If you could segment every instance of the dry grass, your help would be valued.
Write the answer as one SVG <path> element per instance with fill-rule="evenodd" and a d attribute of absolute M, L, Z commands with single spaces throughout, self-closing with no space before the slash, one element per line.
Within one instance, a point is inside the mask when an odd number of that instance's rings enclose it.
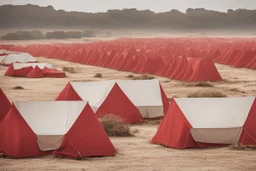
<path fill-rule="evenodd" d="M 194 82 L 192 83 L 185 83 L 185 87 L 214 87 L 214 85 L 210 83 L 206 82 Z"/>
<path fill-rule="evenodd" d="M 191 98 L 195 98 L 208 97 L 227 97 L 227 95 L 226 95 L 221 92 L 214 90 L 211 91 L 209 90 L 207 91 L 200 91 L 192 93 L 190 93 L 187 97 Z"/>
<path fill-rule="evenodd" d="M 102 125 L 108 136 L 119 137 L 124 137 L 133 136 L 130 130 L 130 129 L 129 125 L 123 122 L 122 119 L 114 115 L 110 114 L 105 116 L 101 118 L 100 117 L 100 121 Z"/>
<path fill-rule="evenodd" d="M 131 74 L 126 77 L 130 78 L 134 78 L 135 76 Z"/>
<path fill-rule="evenodd" d="M 21 90 L 25 89 L 21 86 L 17 86 L 13 87 L 13 90 Z"/>
<path fill-rule="evenodd" d="M 155 77 L 151 75 L 144 74 L 142 75 L 131 78 L 134 80 L 150 80 L 155 79 Z"/>
<path fill-rule="evenodd" d="M 75 71 L 74 67 L 62 67 L 62 69 L 64 72 L 75 73 Z"/>
<path fill-rule="evenodd" d="M 95 78 L 102 78 L 103 77 L 101 73 L 96 73 L 94 77 Z"/>
<path fill-rule="evenodd" d="M 256 150 L 256 146 L 254 145 L 248 145 L 238 144 L 236 145 L 229 146 L 233 149 L 238 150 Z"/>
<path fill-rule="evenodd" d="M 160 124 L 162 119 L 160 118 L 156 118 L 152 119 L 144 119 L 144 124 L 151 125 L 159 125 Z"/>
<path fill-rule="evenodd" d="M 235 88 L 231 88 L 230 91 L 241 93 L 247 93 L 244 91 L 239 90 L 241 89 Z"/>
<path fill-rule="evenodd" d="M 131 132 L 134 133 L 139 133 L 139 130 L 137 129 L 135 129 Z"/>

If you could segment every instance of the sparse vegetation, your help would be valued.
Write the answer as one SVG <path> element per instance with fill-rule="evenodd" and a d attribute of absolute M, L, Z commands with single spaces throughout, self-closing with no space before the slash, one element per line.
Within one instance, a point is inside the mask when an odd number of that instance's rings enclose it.
<path fill-rule="evenodd" d="M 133 77 L 132 79 L 135 80 L 148 80 L 155 79 L 155 77 L 151 75 L 144 74 L 142 75 Z"/>
<path fill-rule="evenodd" d="M 66 38 L 74 38 L 81 39 L 82 37 L 82 33 L 78 31 L 67 31 L 65 34 Z"/>
<path fill-rule="evenodd" d="M 66 37 L 66 35 L 64 31 L 55 31 L 51 32 L 47 32 L 45 36 L 46 39 L 65 39 Z"/>
<path fill-rule="evenodd" d="M 238 150 L 256 150 L 256 146 L 254 145 L 248 145 L 238 144 L 236 145 L 229 146 L 233 149 Z"/>
<path fill-rule="evenodd" d="M 184 83 L 186 87 L 214 87 L 214 85 L 210 83 L 206 82 L 194 82 L 192 83 Z"/>
<path fill-rule="evenodd" d="M 21 86 L 16 86 L 12 88 L 15 90 L 21 90 L 25 89 Z"/>
<path fill-rule="evenodd" d="M 94 77 L 95 78 L 102 78 L 103 77 L 101 73 L 96 73 Z"/>
<path fill-rule="evenodd" d="M 230 91 L 242 93 L 247 93 L 244 91 L 239 90 L 241 89 L 235 88 L 231 88 Z"/>
<path fill-rule="evenodd" d="M 131 74 L 126 77 L 130 78 L 134 78 L 135 76 Z"/>
<path fill-rule="evenodd" d="M 192 98 L 208 97 L 227 97 L 227 95 L 223 94 L 223 93 L 216 90 L 209 90 L 207 91 L 200 91 L 189 94 L 187 97 Z"/>
<path fill-rule="evenodd" d="M 62 67 L 62 69 L 64 72 L 75 73 L 75 71 L 74 67 Z"/>
<path fill-rule="evenodd" d="M 138 129 L 134 129 L 133 131 L 132 129 L 132 133 L 139 133 L 139 130 Z"/>
<path fill-rule="evenodd" d="M 132 133 L 130 131 L 129 125 L 123 122 L 122 119 L 114 115 L 110 114 L 105 116 L 101 118 L 100 117 L 100 121 L 102 125 L 108 136 L 123 137 L 133 136 L 132 135 Z"/>

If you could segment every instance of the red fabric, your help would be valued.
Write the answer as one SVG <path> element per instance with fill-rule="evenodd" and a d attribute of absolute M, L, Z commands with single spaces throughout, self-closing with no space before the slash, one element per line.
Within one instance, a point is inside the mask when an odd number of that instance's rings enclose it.
<path fill-rule="evenodd" d="M 246 145 L 256 145 L 256 131 L 255 127 L 256 115 L 256 99 L 255 99 L 249 113 L 247 118 L 243 127 L 243 130 L 240 137 L 239 143 Z"/>
<path fill-rule="evenodd" d="M 115 84 L 110 92 L 99 108 L 96 113 L 98 117 L 99 116 L 104 116 L 110 114 L 112 114 L 118 116 L 122 118 L 124 122 L 129 123 L 140 123 L 143 121 L 139 110 L 137 108 L 130 100 L 116 83 Z"/>
<path fill-rule="evenodd" d="M 37 137 L 20 114 L 14 105 L 12 107 L 6 116 L 0 123 L 0 153 L 3 153 L 4 156 L 17 157 L 15 158 L 34 157 L 41 156 L 47 154 L 47 152 L 41 152 L 37 144 Z"/>
<path fill-rule="evenodd" d="M 70 83 L 69 82 L 66 86 L 58 96 L 56 99 L 56 101 L 68 101 L 66 100 L 71 101 L 82 101 L 82 98 L 79 96 Z"/>
<path fill-rule="evenodd" d="M 169 102 L 168 98 L 163 89 L 160 83 L 159 82 L 161 94 L 163 104 L 164 114 L 166 114 L 168 110 L 169 106 Z"/>
<path fill-rule="evenodd" d="M 110 140 L 90 106 L 87 104 L 73 125 L 65 136 L 65 137 L 60 148 L 54 151 L 53 155 L 58 156 L 73 158 L 80 158 L 92 156 L 111 156 L 115 155 L 116 151 Z"/>
<path fill-rule="evenodd" d="M 5 53 L 1 53 L 3 54 L 0 54 L 0 56 L 4 56 L 9 55 Z"/>
<path fill-rule="evenodd" d="M 66 77 L 65 73 L 61 71 L 55 70 L 57 69 L 52 69 L 45 67 L 44 66 L 43 73 L 45 77 L 58 78 L 62 78 Z"/>
<path fill-rule="evenodd" d="M 33 69 L 33 67 L 32 66 L 26 67 L 20 69 L 14 70 L 13 64 L 11 64 L 5 73 L 6 76 L 10 76 L 21 77 L 26 77 L 30 71 L 31 72 Z"/>
<path fill-rule="evenodd" d="M 197 143 L 194 141 L 190 132 L 190 128 L 193 128 L 187 120 L 174 99 L 170 105 L 169 109 L 161 123 L 155 135 L 152 139 L 152 143 L 159 144 L 161 144 L 169 147 L 182 149 L 186 148 L 195 147 L 199 147 Z"/>
<path fill-rule="evenodd" d="M 191 68 L 193 68 L 193 72 L 191 76 L 188 80 L 191 81 L 221 81 L 222 79 L 217 69 L 211 59 L 194 58 L 190 58 L 189 61 Z"/>
<path fill-rule="evenodd" d="M 4 93 L 1 89 L 0 87 L 0 106 L 1 104 L 0 111 L 0 121 L 4 118 L 10 109 L 11 107 L 11 103 L 8 99 Z"/>
<path fill-rule="evenodd" d="M 34 70 L 31 70 L 27 76 L 27 77 L 32 78 L 43 78 L 44 77 L 42 69 L 41 69 L 37 66 L 36 66 L 32 69 Z"/>

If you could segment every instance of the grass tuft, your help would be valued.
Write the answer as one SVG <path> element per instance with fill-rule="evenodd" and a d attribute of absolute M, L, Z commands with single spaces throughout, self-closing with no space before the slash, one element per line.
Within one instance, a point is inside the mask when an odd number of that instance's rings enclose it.
<path fill-rule="evenodd" d="M 119 137 L 126 137 L 133 136 L 133 134 L 131 133 L 129 125 L 123 122 L 123 120 L 121 118 L 111 114 L 107 115 L 103 116 L 105 117 L 100 118 L 100 121 L 104 129 L 108 136 Z"/>
<path fill-rule="evenodd" d="M 25 89 L 21 86 L 17 86 L 13 87 L 13 90 L 21 90 Z"/>
<path fill-rule="evenodd" d="M 210 90 L 206 91 L 199 91 L 192 93 L 190 93 L 187 97 L 191 98 L 195 98 L 208 97 L 227 97 L 227 95 L 226 95 L 221 92 L 214 90 L 210 91 Z"/>

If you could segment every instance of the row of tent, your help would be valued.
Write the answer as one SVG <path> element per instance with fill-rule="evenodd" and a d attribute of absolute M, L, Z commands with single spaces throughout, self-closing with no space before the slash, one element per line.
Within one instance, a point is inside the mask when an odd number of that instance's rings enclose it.
<path fill-rule="evenodd" d="M 84 64 L 104 67 L 124 71 L 128 71 L 143 74 L 151 74 L 178 80 L 189 81 L 220 81 L 222 79 L 212 60 L 207 58 L 192 58 L 181 54 L 171 53 L 161 54 L 159 48 L 145 49 L 139 49 L 136 47 L 131 46 L 129 41 L 122 42 L 124 41 L 114 40 L 116 41 L 90 43 L 86 44 L 72 44 L 30 45 L 25 47 L 13 46 L 3 46 L 10 50 L 26 52 L 36 56 L 42 56 L 50 58 L 59 59 Z"/>
<path fill-rule="evenodd" d="M 53 101 L 13 102 L 12 105 L 5 95 L 0 90 L 0 102 L 4 105 L 0 112 L 0 147 L 0 152 L 3 156 L 20 157 L 35 157 L 52 154 L 58 156 L 72 158 L 80 158 L 92 156 L 112 156 L 117 152 L 105 132 L 96 116 L 95 107 L 90 107 L 89 102 L 81 101 Z M 156 133 L 150 141 L 154 144 L 159 144 L 178 149 L 191 148 L 202 148 L 216 146 L 224 146 L 232 144 L 256 145 L 256 131 L 255 127 L 256 115 L 256 101 L 255 97 L 234 97 L 230 98 L 174 98 L 168 106 L 168 109 Z M 112 105 L 112 108 L 120 108 L 109 102 L 104 102 L 105 106 Z"/>
<path fill-rule="evenodd" d="M 54 69 L 52 65 L 47 63 L 38 63 L 36 59 L 34 57 L 27 53 L 19 53 L 11 51 L 1 50 L 0 51 L 0 64 L 4 66 L 8 66 L 8 68 L 6 72 L 5 73 L 6 76 L 20 77 L 37 78 L 49 77 L 60 78 L 66 77 L 65 73 L 56 69 Z"/>

